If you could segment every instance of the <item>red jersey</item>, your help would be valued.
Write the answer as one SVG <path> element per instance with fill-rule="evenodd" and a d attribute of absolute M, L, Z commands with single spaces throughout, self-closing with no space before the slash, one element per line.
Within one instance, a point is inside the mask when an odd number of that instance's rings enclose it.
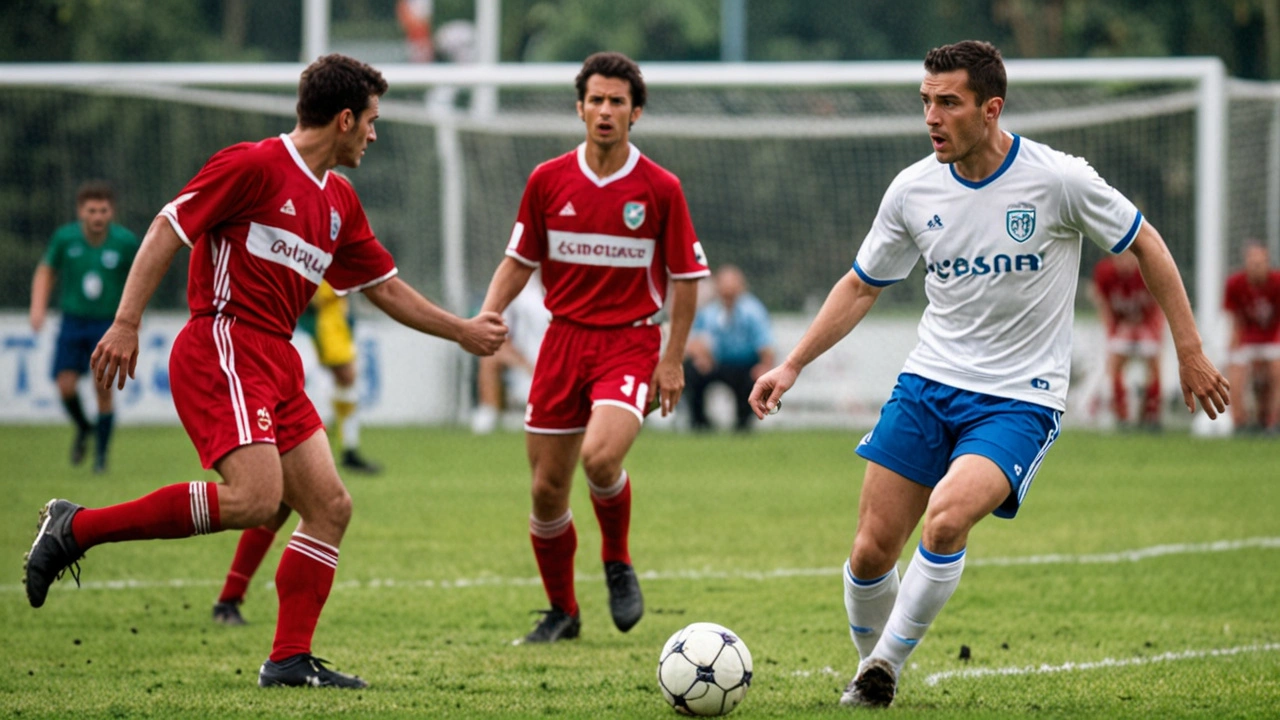
<path fill-rule="evenodd" d="M 1266 280 L 1260 287 L 1250 283 L 1245 272 L 1241 271 L 1230 276 L 1227 280 L 1223 307 L 1234 315 L 1240 328 L 1242 342 L 1250 344 L 1280 342 L 1280 271 L 1270 271 Z"/>
<path fill-rule="evenodd" d="M 161 211 L 184 242 L 193 248 L 189 266 L 188 301 L 192 316 L 227 315 L 258 329 L 286 338 L 290 337 L 299 318 L 323 278 L 341 295 L 382 282 L 397 272 L 392 257 L 373 235 L 358 197 L 344 176 L 328 171 L 319 179 L 308 169 L 287 134 L 257 142 L 236 144 L 215 154 L 172 202 Z"/>
<path fill-rule="evenodd" d="M 546 289 L 545 305 L 551 316 L 594 327 L 623 326 L 647 319 L 663 307 L 669 279 L 695 279 L 711 274 L 693 227 L 679 179 L 631 147 L 628 160 L 617 173 L 599 179 L 585 162 L 586 143 L 571 152 L 537 166 L 527 184 L 506 254 L 524 264 L 542 267 L 542 280 Z"/>
<path fill-rule="evenodd" d="M 1122 272 L 1111 257 L 1105 257 L 1095 266 L 1093 280 L 1095 289 L 1102 300 L 1108 307 L 1116 325 L 1143 325 L 1161 321 L 1162 314 L 1158 304 L 1147 288 L 1140 272 L 1136 267 L 1131 272 Z"/>

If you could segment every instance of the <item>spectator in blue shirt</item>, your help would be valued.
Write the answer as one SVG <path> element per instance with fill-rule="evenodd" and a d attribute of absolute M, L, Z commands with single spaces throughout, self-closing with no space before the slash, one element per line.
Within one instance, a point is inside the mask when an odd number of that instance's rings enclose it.
<path fill-rule="evenodd" d="M 775 360 L 768 312 L 758 298 L 748 292 L 745 277 L 737 266 L 723 264 L 714 275 L 715 299 L 698 310 L 687 346 L 685 366 L 686 384 L 685 394 L 691 412 L 693 430 L 708 430 L 711 426 L 705 412 L 705 395 L 707 387 L 714 382 L 722 382 L 732 390 L 736 401 L 736 429 L 743 432 L 750 429 L 749 420 L 753 414 L 747 400 L 756 378 L 774 366 Z"/>

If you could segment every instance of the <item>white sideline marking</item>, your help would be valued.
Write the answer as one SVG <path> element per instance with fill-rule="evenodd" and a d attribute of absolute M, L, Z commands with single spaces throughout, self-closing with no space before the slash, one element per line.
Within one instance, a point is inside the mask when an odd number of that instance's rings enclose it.
<path fill-rule="evenodd" d="M 1087 555 L 1052 554 L 1047 555 L 976 558 L 966 560 L 968 567 L 1079 564 L 1117 564 L 1173 555 L 1214 553 L 1253 549 L 1280 549 L 1280 537 L 1257 537 L 1238 540 L 1159 545 L 1118 552 Z M 767 571 L 703 569 L 699 570 L 647 571 L 636 573 L 640 579 L 649 581 L 688 580 L 692 581 L 738 579 L 761 581 L 801 577 L 838 576 L 843 568 L 834 566 L 823 568 L 779 568 Z M 449 580 L 399 580 L 393 579 L 345 580 L 334 584 L 333 589 L 362 589 L 402 588 L 451 589 L 503 586 L 537 586 L 542 583 L 539 577 L 523 577 L 482 576 Z M 222 579 L 186 579 L 152 580 L 121 579 L 100 581 L 83 581 L 81 589 L 110 590 L 222 586 Z M 23 592 L 25 587 L 20 583 L 0 584 L 0 592 Z M 575 577 L 580 581 L 594 581 L 601 577 L 599 573 L 580 574 Z M 265 587 L 272 588 L 275 584 L 268 582 Z"/>
<path fill-rule="evenodd" d="M 979 668 L 939 672 L 928 675 L 923 681 L 930 686 L 935 686 L 941 681 L 956 678 L 976 678 L 994 676 L 1009 676 L 1058 673 L 1143 665 L 1191 659 L 1200 659 L 1210 657 L 1224 657 L 1247 653 L 1280 651 L 1280 642 L 1227 648 L 1203 650 L 1188 650 L 1177 652 L 1169 652 L 1147 657 L 1134 657 L 1122 659 L 1106 658 L 1098 661 L 1084 662 L 1069 662 L 1059 665 L 1048 665 L 995 668 Z"/>

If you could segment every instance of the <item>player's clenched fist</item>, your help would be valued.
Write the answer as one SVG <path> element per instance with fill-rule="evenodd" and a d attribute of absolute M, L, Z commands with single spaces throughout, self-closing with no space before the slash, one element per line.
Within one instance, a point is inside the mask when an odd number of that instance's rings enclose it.
<path fill-rule="evenodd" d="M 468 352 L 480 356 L 488 356 L 493 354 L 501 347 L 507 336 L 508 329 L 499 313 L 485 311 L 464 322 L 463 332 L 458 341 L 461 347 Z"/>

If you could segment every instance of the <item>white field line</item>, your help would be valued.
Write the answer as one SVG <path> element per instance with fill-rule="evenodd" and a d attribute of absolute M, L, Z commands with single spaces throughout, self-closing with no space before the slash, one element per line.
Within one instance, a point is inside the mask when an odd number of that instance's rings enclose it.
<path fill-rule="evenodd" d="M 1140 656 L 1121 659 L 1107 658 L 1098 661 L 1082 662 L 1067 662 L 1060 665 L 1048 665 L 995 668 L 977 668 L 933 673 L 923 679 L 927 685 L 934 686 L 942 681 L 957 678 L 969 679 L 986 677 L 1048 674 L 1134 666 L 1194 659 L 1226 657 L 1246 653 L 1271 652 L 1280 651 L 1280 642 L 1226 648 L 1202 650 L 1186 650 L 1178 652 L 1168 652 L 1152 656 Z"/>
<path fill-rule="evenodd" d="M 1062 554 L 980 558 L 968 559 L 967 567 L 1082 564 L 1120 564 L 1173 555 L 1217 553 L 1253 549 L 1280 549 L 1280 537 L 1256 537 L 1251 538 L 1200 543 L 1167 544 L 1110 553 L 1078 555 Z M 767 571 L 702 569 L 698 570 L 646 571 L 637 574 L 640 579 L 648 581 L 684 580 L 689 581 L 722 580 L 747 580 L 764 581 L 800 577 L 838 576 L 842 570 L 839 565 L 821 568 L 779 568 Z M 335 583 L 334 590 L 395 588 L 418 589 L 459 589 L 477 587 L 536 586 L 542 584 L 539 577 L 480 576 L 471 578 L 403 580 L 390 579 L 348 580 Z M 127 579 L 82 582 L 81 589 L 102 590 L 203 587 L 222 586 L 223 579 L 196 579 L 145 580 Z M 23 592 L 24 586 L 20 583 L 0 584 L 0 592 Z M 580 574 L 576 578 L 582 581 L 599 580 L 600 574 Z"/>

